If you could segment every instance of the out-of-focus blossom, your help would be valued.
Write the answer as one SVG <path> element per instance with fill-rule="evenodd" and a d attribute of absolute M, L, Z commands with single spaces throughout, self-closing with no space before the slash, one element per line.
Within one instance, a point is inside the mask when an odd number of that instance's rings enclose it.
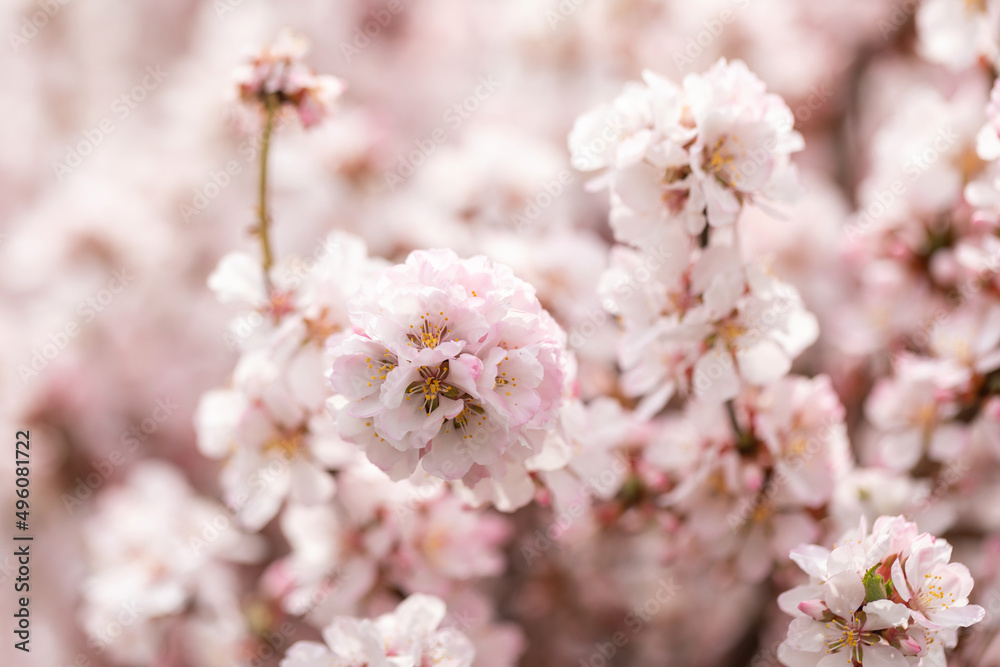
<path fill-rule="evenodd" d="M 148 664 L 160 653 L 168 626 L 162 619 L 181 617 L 190 607 L 212 615 L 211 610 L 219 599 L 228 596 L 237 583 L 225 564 L 255 562 L 264 556 L 264 543 L 239 531 L 231 514 L 222 506 L 195 495 L 179 470 L 166 463 L 150 460 L 138 465 L 124 485 L 105 490 L 96 498 L 97 507 L 86 523 L 85 538 L 91 571 L 83 586 L 84 603 L 80 611 L 80 619 L 95 643 L 110 647 L 114 658 L 130 664 Z M 108 639 L 114 629 L 116 642 Z"/>
<path fill-rule="evenodd" d="M 381 265 L 368 259 L 363 241 L 344 233 L 334 233 L 325 239 L 322 255 L 306 263 L 286 262 L 274 267 L 271 294 L 267 294 L 261 266 L 248 255 L 235 253 L 223 258 L 209 282 L 222 302 L 237 302 L 250 309 L 239 314 L 231 327 L 230 337 L 242 351 L 230 388 L 212 390 L 203 396 L 195 416 L 199 447 L 206 456 L 227 459 L 222 478 L 227 503 L 249 528 L 258 529 L 274 517 L 286 496 L 299 503 L 316 504 L 328 499 L 334 491 L 334 481 L 325 469 L 339 467 L 351 459 L 350 445 L 342 441 L 324 404 L 332 393 L 322 373 L 328 364 L 325 343 L 329 337 L 349 331 L 346 303 L 365 279 Z"/>
<path fill-rule="evenodd" d="M 984 160 L 991 161 L 1000 159 L 1000 80 L 996 80 L 991 90 L 989 102 L 986 109 L 987 117 L 987 122 L 982 128 L 977 136 L 977 154 Z"/>
<path fill-rule="evenodd" d="M 624 371 L 623 388 L 630 396 L 644 396 L 643 412 L 651 414 L 660 409 L 678 390 L 720 402 L 736 397 L 743 382 L 764 386 L 788 374 L 793 359 L 815 342 L 819 333 L 815 316 L 805 310 L 796 289 L 757 266 L 744 267 L 735 248 L 715 244 L 703 250 L 695 249 L 679 229 L 671 232 L 660 247 L 663 252 L 616 247 L 601 286 L 603 301 L 613 314 L 619 315 L 625 330 L 618 355 Z"/>
<path fill-rule="evenodd" d="M 727 62 L 723 59 L 702 75 L 687 75 L 681 87 L 650 71 L 643 72 L 644 84 L 630 84 L 614 103 L 579 117 L 569 138 L 575 168 L 586 171 L 607 168 L 612 200 L 611 222 L 619 241 L 640 245 L 659 242 L 668 226 L 679 224 L 689 235 L 700 235 L 706 223 L 716 226 L 733 225 L 744 205 L 761 199 L 788 200 L 797 194 L 797 181 L 788 156 L 803 147 L 802 137 L 793 129 L 794 117 L 780 97 L 766 92 L 765 85 L 740 61 Z"/>
<path fill-rule="evenodd" d="M 965 376 L 962 369 L 949 361 L 902 357 L 896 364 L 895 377 L 882 379 L 873 390 L 866 405 L 866 412 L 873 425 L 881 432 L 874 461 L 891 468 L 908 469 L 914 466 L 924 454 L 934 460 L 943 461 L 960 453 L 964 448 L 964 437 L 948 426 L 948 421 L 957 415 L 960 407 L 956 400 L 957 388 Z"/>
<path fill-rule="evenodd" d="M 323 667 L 334 665 L 341 667 L 471 667 L 475 656 L 474 647 L 467 637 L 452 628 L 438 629 L 446 614 L 445 602 L 432 596 L 416 594 L 401 602 L 394 612 L 380 616 L 373 620 L 338 617 L 323 631 L 325 644 L 314 642 L 298 642 L 290 648 L 281 663 L 282 667 Z"/>
<path fill-rule="evenodd" d="M 917 26 L 920 39 L 919 45 L 922 55 L 931 61 L 947 65 L 954 69 L 961 69 L 972 65 L 981 58 L 994 64 L 998 56 L 998 31 L 1000 27 L 1000 5 L 994 0 L 928 0 L 921 4 L 917 14 Z"/>
<path fill-rule="evenodd" d="M 319 123 L 329 114 L 344 89 L 344 82 L 334 77 L 326 75 L 320 76 L 303 62 L 302 58 L 308 50 L 308 40 L 286 29 L 280 32 L 276 41 L 265 47 L 248 62 L 237 69 L 234 76 L 240 101 L 256 109 L 275 110 L 291 109 L 297 114 L 303 126 L 310 127 Z"/>
<path fill-rule="evenodd" d="M 738 412 L 754 416 L 750 423 L 729 416 L 715 403 L 689 402 L 683 418 L 665 418 L 660 432 L 643 454 L 648 462 L 665 473 L 671 488 L 660 501 L 681 515 L 688 530 L 715 559 L 732 558 L 744 580 L 757 581 L 767 575 L 786 550 L 803 539 L 813 539 L 819 534 L 808 509 L 821 507 L 832 499 L 836 482 L 851 471 L 843 407 L 825 376 L 811 380 L 791 375 L 761 392 L 751 392 L 737 400 Z"/>

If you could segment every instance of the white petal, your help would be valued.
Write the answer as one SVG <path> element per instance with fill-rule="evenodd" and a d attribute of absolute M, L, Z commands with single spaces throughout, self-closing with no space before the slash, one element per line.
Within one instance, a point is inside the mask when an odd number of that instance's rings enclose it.
<path fill-rule="evenodd" d="M 752 384 L 759 385 L 766 385 L 774 382 L 787 375 L 791 367 L 791 361 L 788 356 L 777 343 L 769 340 L 762 340 L 749 347 L 742 346 L 737 349 L 736 356 L 742 377 Z"/>
<path fill-rule="evenodd" d="M 853 571 L 845 571 L 832 576 L 824 585 L 824 598 L 828 606 L 833 613 L 844 618 L 848 618 L 860 608 L 864 601 L 865 595 L 865 589 L 860 575 Z"/>
<path fill-rule="evenodd" d="M 863 629 L 870 631 L 874 631 L 902 625 L 910 616 L 910 611 L 905 605 L 894 603 L 886 599 L 870 602 L 863 609 L 867 615 L 867 620 Z"/>
<path fill-rule="evenodd" d="M 866 667 L 907 667 L 908 663 L 901 653 L 892 647 L 879 645 L 869 646 L 865 645 L 863 649 L 863 662 Z"/>

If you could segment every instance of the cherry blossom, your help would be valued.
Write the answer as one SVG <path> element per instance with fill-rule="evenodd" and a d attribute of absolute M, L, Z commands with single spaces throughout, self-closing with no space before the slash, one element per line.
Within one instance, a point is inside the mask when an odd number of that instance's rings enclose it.
<path fill-rule="evenodd" d="M 946 541 L 918 531 L 917 526 L 901 517 L 883 516 L 868 531 L 864 520 L 856 531 L 849 531 L 832 551 L 816 545 L 802 545 L 791 551 L 791 557 L 811 578 L 811 583 L 787 591 L 779 597 L 779 607 L 794 618 L 777 655 L 788 667 L 824 666 L 851 662 L 868 665 L 943 664 L 942 644 L 952 648 L 956 642 L 952 630 L 981 621 L 985 610 L 967 602 L 974 583 L 965 565 L 950 562 L 952 548 Z"/>
<path fill-rule="evenodd" d="M 235 80 L 240 100 L 244 103 L 269 110 L 286 108 L 293 109 L 305 127 L 313 126 L 324 119 L 344 89 L 344 83 L 335 77 L 315 74 L 302 60 L 308 49 L 308 40 L 286 29 L 279 33 L 277 40 L 252 57 L 249 62 L 238 69 L 235 74 Z"/>
<path fill-rule="evenodd" d="M 513 276 L 509 269 L 489 263 L 483 256 L 462 261 L 451 251 L 412 252 L 406 263 L 385 271 L 373 284 L 352 300 L 350 316 L 356 332 L 334 347 L 331 379 L 336 390 L 349 401 L 336 409 L 342 436 L 364 446 L 370 460 L 398 480 L 414 472 L 418 463 L 429 473 L 450 480 L 465 478 L 472 483 L 484 477 L 506 478 L 499 459 L 509 450 L 540 452 L 537 440 L 553 427 L 568 382 L 564 332 L 541 307 L 530 287 Z"/>
<path fill-rule="evenodd" d="M 0 58 L 7 85 L 0 228 L 0 338 L 8 374 L 1 413 L 9 433 L 32 443 L 0 463 L 17 485 L 16 527 L 30 553 L 0 554 L 0 579 L 30 587 L 18 600 L 38 664 L 178 667 L 607 665 L 848 667 L 1000 665 L 997 615 L 1000 544 L 1000 8 L 999 0 L 640 0 L 601 4 L 558 0 L 256 3 L 70 3 L 4 3 L 12 57 Z"/>
<path fill-rule="evenodd" d="M 450 628 L 438 629 L 446 614 L 445 602 L 432 596 L 416 594 L 407 598 L 391 613 L 380 616 L 373 620 L 338 617 L 322 632 L 326 645 L 315 642 L 299 642 L 290 647 L 281 663 L 282 667 L 320 667 L 333 664 L 355 667 L 373 666 L 426 667 L 437 665 L 452 667 L 471 667 L 475 654 L 472 644 L 465 636 Z"/>
<path fill-rule="evenodd" d="M 740 61 L 727 62 L 724 58 L 702 75 L 687 75 L 681 87 L 648 70 L 643 73 L 643 84 L 631 83 L 613 103 L 579 117 L 569 138 L 574 166 L 584 171 L 607 168 L 612 200 L 611 222 L 619 241 L 637 244 L 658 242 L 668 227 L 679 224 L 688 234 L 699 235 L 707 222 L 714 226 L 732 226 L 745 203 L 763 199 L 786 200 L 797 193 L 794 168 L 790 164 L 788 155 L 803 148 L 802 137 L 792 129 L 793 116 L 780 97 L 766 92 L 765 85 Z"/>
<path fill-rule="evenodd" d="M 931 0 L 922 4 L 917 14 L 917 22 L 920 38 L 920 47 L 925 57 L 932 61 L 942 63 L 956 69 L 968 67 L 981 57 L 994 62 L 998 56 L 996 29 L 1000 24 L 1000 6 L 991 0 Z"/>

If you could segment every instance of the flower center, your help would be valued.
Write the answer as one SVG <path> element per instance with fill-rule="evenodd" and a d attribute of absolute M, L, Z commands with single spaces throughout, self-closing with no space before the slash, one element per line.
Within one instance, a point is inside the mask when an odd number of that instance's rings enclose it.
<path fill-rule="evenodd" d="M 372 381 L 384 381 L 389 373 L 397 367 L 397 359 L 386 349 L 385 355 L 382 359 L 375 361 L 371 358 L 366 358 L 367 367 L 373 374 L 369 376 L 368 386 L 372 387 Z"/>
<path fill-rule="evenodd" d="M 808 443 L 806 438 L 800 436 L 790 443 L 787 448 L 787 454 L 791 457 L 797 457 L 806 453 L 808 449 Z"/>
<path fill-rule="evenodd" d="M 722 323 L 718 328 L 719 335 L 728 343 L 731 344 L 735 343 L 740 337 L 747 333 L 747 328 L 744 326 L 738 323 L 730 321 Z"/>
<path fill-rule="evenodd" d="M 972 13 L 978 13 L 982 14 L 986 12 L 986 0 L 965 0 L 965 7 L 967 12 Z"/>
<path fill-rule="evenodd" d="M 706 170 L 712 173 L 725 185 L 734 188 L 741 178 L 739 170 L 734 168 L 736 157 L 726 149 L 727 136 L 723 136 L 717 140 L 708 155 L 705 165 Z M 733 136 L 730 141 L 740 147 L 744 146 L 738 137 Z"/>
<path fill-rule="evenodd" d="M 848 621 L 837 617 L 825 625 L 832 630 L 832 638 L 826 642 L 827 653 L 835 653 L 845 648 L 849 651 L 853 660 L 861 665 L 863 645 L 872 645 L 878 641 L 878 637 L 872 633 L 862 631 L 863 623 L 853 613 Z"/>
<path fill-rule="evenodd" d="M 301 448 L 301 435 L 297 433 L 289 435 L 280 435 L 266 442 L 264 446 L 264 452 L 276 454 L 288 460 L 295 458 L 298 454 Z"/>
<path fill-rule="evenodd" d="M 934 608 L 939 607 L 947 610 L 955 601 L 955 597 L 953 593 L 946 594 L 944 590 L 937 582 L 941 579 L 940 575 L 925 574 L 925 585 L 917 599 L 916 604 L 922 608 Z"/>
<path fill-rule="evenodd" d="M 411 332 L 407 336 L 410 342 L 408 345 L 415 345 L 420 348 L 432 348 L 437 346 L 441 341 L 445 339 L 449 331 L 447 324 L 436 324 L 430 321 L 431 314 L 428 312 L 424 315 L 420 316 L 421 322 L 419 326 L 410 325 Z M 450 318 L 444 317 L 444 323 Z M 443 317 L 443 310 L 438 314 Z"/>
<path fill-rule="evenodd" d="M 457 398 L 459 393 L 456 388 L 444 382 L 449 373 L 449 361 L 445 360 L 436 368 L 424 366 L 419 369 L 421 380 L 411 382 L 406 391 L 406 400 L 410 400 L 415 396 L 422 399 L 422 408 L 427 415 L 434 411 L 440 404 L 440 395 L 449 398 Z"/>
<path fill-rule="evenodd" d="M 466 399 L 462 412 L 455 417 L 452 421 L 452 425 L 455 430 L 463 432 L 463 439 L 467 439 L 473 437 L 468 432 L 470 425 L 477 426 L 483 426 L 485 410 L 477 404 Z M 445 432 L 450 433 L 451 429 L 446 426 Z"/>
<path fill-rule="evenodd" d="M 516 378 L 512 377 L 508 377 L 506 372 L 501 372 L 496 378 L 494 388 L 497 389 L 504 386 L 508 386 L 512 388 L 516 388 Z M 511 396 L 511 391 L 506 391 L 504 395 Z"/>

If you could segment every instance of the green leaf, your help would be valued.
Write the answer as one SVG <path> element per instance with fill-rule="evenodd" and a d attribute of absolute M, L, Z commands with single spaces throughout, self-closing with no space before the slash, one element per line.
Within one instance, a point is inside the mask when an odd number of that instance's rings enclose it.
<path fill-rule="evenodd" d="M 889 598 L 891 594 L 891 583 L 887 583 L 880 575 L 876 573 L 878 566 L 876 565 L 866 572 L 863 578 L 863 582 L 866 595 L 865 599 L 866 603 Z"/>

